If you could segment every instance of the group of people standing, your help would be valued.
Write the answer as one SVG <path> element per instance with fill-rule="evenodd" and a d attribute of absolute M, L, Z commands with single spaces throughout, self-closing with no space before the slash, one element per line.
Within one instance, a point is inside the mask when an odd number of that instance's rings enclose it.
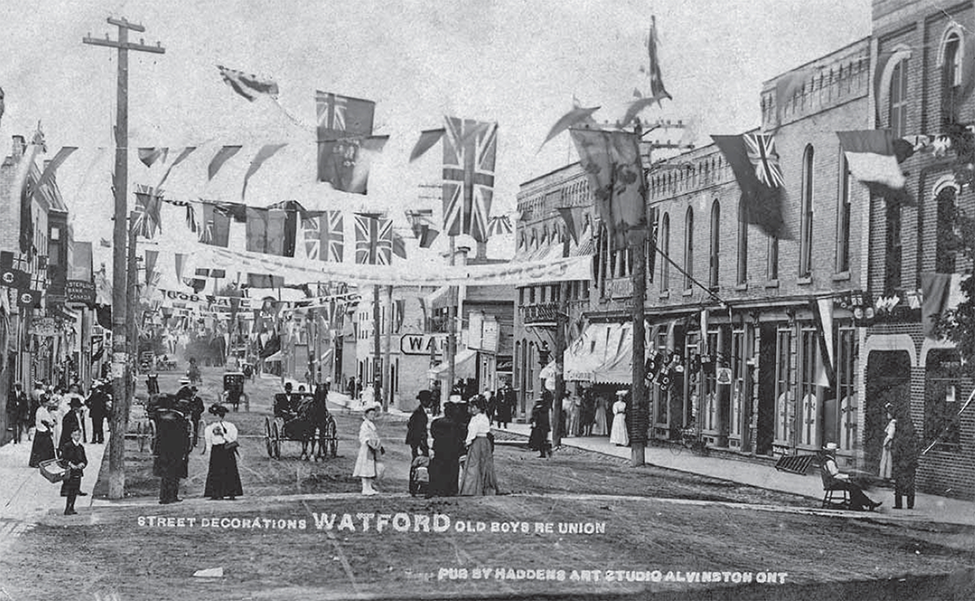
<path fill-rule="evenodd" d="M 627 407 L 626 397 L 627 391 L 618 391 L 616 400 L 610 409 L 604 396 L 594 394 L 589 388 L 580 394 L 564 393 L 561 405 L 560 420 L 563 436 L 574 436 L 609 435 L 611 443 L 621 446 L 628 446 L 629 442 L 626 427 L 625 419 Z M 549 439 L 552 429 L 553 394 L 547 390 L 534 403 L 530 415 L 531 432 L 529 438 L 529 448 L 539 452 L 543 458 L 551 455 L 551 445 Z M 608 429 L 607 424 L 612 424 Z"/>

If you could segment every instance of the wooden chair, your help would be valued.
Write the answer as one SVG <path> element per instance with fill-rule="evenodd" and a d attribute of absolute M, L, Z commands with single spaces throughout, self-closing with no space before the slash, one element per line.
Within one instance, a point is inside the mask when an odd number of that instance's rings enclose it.
<path fill-rule="evenodd" d="M 836 481 L 826 468 L 824 463 L 820 468 L 820 472 L 823 484 L 824 494 L 822 504 L 822 508 L 846 509 L 850 509 L 851 503 L 849 492 L 841 483 Z"/>

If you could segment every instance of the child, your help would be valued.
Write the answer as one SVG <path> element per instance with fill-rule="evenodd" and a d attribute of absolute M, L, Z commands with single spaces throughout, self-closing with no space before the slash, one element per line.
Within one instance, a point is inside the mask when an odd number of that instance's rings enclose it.
<path fill-rule="evenodd" d="M 80 443 L 82 433 L 80 429 L 76 429 L 71 432 L 70 437 L 60 448 L 61 460 L 67 464 L 67 478 L 62 482 L 61 495 L 67 498 L 64 515 L 77 515 L 74 506 L 77 496 L 88 496 L 80 490 L 83 470 L 87 465 L 87 460 L 84 448 Z"/>

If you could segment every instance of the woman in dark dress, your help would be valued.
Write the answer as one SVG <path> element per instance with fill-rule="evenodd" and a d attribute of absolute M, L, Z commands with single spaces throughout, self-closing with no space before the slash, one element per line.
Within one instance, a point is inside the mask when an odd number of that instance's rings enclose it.
<path fill-rule="evenodd" d="M 906 497 L 907 509 L 913 509 L 915 504 L 915 478 L 918 464 L 919 446 L 913 423 L 909 412 L 901 410 L 895 416 L 897 424 L 891 447 L 892 473 L 895 488 L 894 495 L 894 509 L 903 509 L 903 498 Z"/>
<path fill-rule="evenodd" d="M 419 404 L 409 418 L 405 443 L 411 447 L 412 460 L 420 455 L 429 456 L 427 429 L 428 423 L 428 417 L 426 413 L 426 408 L 430 402 L 430 392 L 427 390 L 421 390 L 417 396 Z"/>
<path fill-rule="evenodd" d="M 57 400 L 52 397 L 43 399 L 41 404 L 35 411 L 35 430 L 29 462 L 30 467 L 38 467 L 43 460 L 55 459 L 55 448 L 53 438 L 53 434 L 57 421 L 55 413 L 57 405 Z"/>
<path fill-rule="evenodd" d="M 430 427 L 430 431 L 433 439 L 433 457 L 431 461 L 429 471 L 430 485 L 428 496 L 453 496 L 457 494 L 459 489 L 459 461 L 464 445 L 464 434 L 465 430 L 459 419 L 458 413 L 460 405 L 456 403 L 446 403 L 443 408 L 444 416 L 433 421 Z"/>
<path fill-rule="evenodd" d="M 84 469 L 87 465 L 87 460 L 84 448 L 80 443 L 82 433 L 80 429 L 72 430 L 69 438 L 60 448 L 61 460 L 67 464 L 67 478 L 62 481 L 61 496 L 66 497 L 66 502 L 64 515 L 76 515 L 75 506 L 76 496 L 87 496 L 80 489 Z"/>
<path fill-rule="evenodd" d="M 206 446 L 203 452 L 211 451 L 208 474 L 206 479 L 204 496 L 214 500 L 222 500 L 225 496 L 232 500 L 238 496 L 242 495 L 242 486 L 239 474 L 236 457 L 237 453 L 236 445 L 238 434 L 236 427 L 223 419 L 227 413 L 227 409 L 221 405 L 217 404 L 210 407 L 209 412 L 218 417 L 218 421 L 206 426 L 205 435 Z"/>
<path fill-rule="evenodd" d="M 549 405 L 544 398 L 537 400 L 532 408 L 531 417 L 531 423 L 532 427 L 529 439 L 529 449 L 540 451 L 540 457 L 545 457 L 551 454 L 548 443 L 548 438 L 551 428 L 549 413 Z"/>

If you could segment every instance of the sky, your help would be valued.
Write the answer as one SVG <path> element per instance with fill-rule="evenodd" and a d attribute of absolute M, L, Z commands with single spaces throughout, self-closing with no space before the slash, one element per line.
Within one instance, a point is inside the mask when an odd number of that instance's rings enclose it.
<path fill-rule="evenodd" d="M 567 133 L 539 148 L 551 125 L 578 100 L 584 106 L 600 106 L 597 121 L 620 119 L 635 87 L 648 92 L 645 43 L 651 15 L 656 15 L 662 78 L 673 99 L 644 111 L 642 118 L 681 120 L 691 127 L 659 133 L 661 138 L 707 144 L 709 134 L 742 132 L 759 125 L 759 94 L 762 82 L 870 34 L 870 0 L 478 0 L 377 1 L 141 0 L 57 1 L 26 3 L 0 2 L 0 85 L 6 93 L 6 112 L 0 123 L 0 154 L 9 154 L 11 135 L 29 134 L 40 120 L 49 146 L 48 159 L 62 146 L 80 147 L 58 172 L 58 182 L 71 212 L 76 239 L 95 241 L 96 262 L 111 262 L 97 240 L 111 237 L 113 144 L 116 88 L 115 50 L 82 44 L 83 36 L 118 38 L 106 17 L 122 17 L 145 26 L 146 33 L 131 33 L 132 41 L 161 42 L 166 54 L 130 53 L 129 116 L 129 186 L 158 183 L 165 165 L 148 169 L 138 162 L 134 148 L 143 146 L 200 147 L 165 183 L 168 198 L 240 201 L 243 176 L 250 158 L 263 144 L 288 143 L 250 181 L 244 202 L 255 207 L 295 198 L 310 208 L 388 209 L 399 229 L 406 230 L 405 208 L 440 208 L 437 191 L 422 187 L 439 183 L 440 151 L 435 149 L 413 164 L 407 160 L 420 131 L 441 126 L 444 115 L 499 122 L 499 139 L 493 215 L 513 213 L 519 184 L 577 160 Z M 375 133 L 391 136 L 381 158 L 372 167 L 368 197 L 353 197 L 315 181 L 314 91 L 318 90 L 376 101 Z M 221 80 L 216 64 L 275 79 L 280 89 L 278 104 L 264 100 L 249 103 Z M 220 145 L 243 144 L 245 149 L 208 183 L 205 167 Z M 162 243 L 177 246 L 187 231 L 168 221 L 181 221 L 174 209 L 166 209 Z M 491 253 L 509 250 L 510 240 L 499 240 Z"/>

